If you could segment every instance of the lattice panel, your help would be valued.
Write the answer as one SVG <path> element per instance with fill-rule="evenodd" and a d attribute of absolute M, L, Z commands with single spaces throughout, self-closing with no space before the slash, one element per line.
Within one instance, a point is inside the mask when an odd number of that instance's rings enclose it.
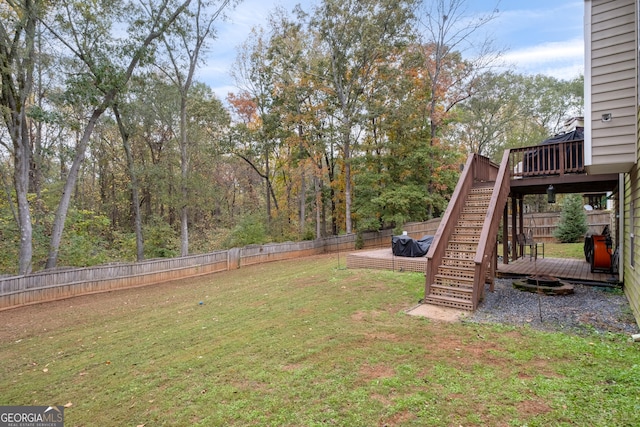
<path fill-rule="evenodd" d="M 426 258 L 410 258 L 389 256 L 387 257 L 377 257 L 367 256 L 366 253 L 347 254 L 346 263 L 347 268 L 357 268 L 374 269 L 400 271 L 409 271 L 422 273 L 426 272 Z"/>

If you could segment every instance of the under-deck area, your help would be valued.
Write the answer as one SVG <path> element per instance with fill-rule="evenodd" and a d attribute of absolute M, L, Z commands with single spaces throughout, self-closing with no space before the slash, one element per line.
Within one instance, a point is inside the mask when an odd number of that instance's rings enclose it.
<path fill-rule="evenodd" d="M 606 272 L 591 272 L 591 266 L 587 261 L 575 259 L 545 258 L 530 259 L 527 257 L 523 257 L 508 264 L 498 263 L 497 272 L 497 277 L 528 276 L 551 276 L 561 280 L 570 281 L 580 283 L 605 283 L 614 284 L 618 282 L 618 275 Z"/>

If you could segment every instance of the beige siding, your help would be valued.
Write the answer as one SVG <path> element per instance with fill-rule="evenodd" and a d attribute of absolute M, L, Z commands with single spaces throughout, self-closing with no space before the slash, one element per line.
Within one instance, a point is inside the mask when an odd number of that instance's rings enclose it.
<path fill-rule="evenodd" d="M 636 9 L 635 0 L 619 0 L 613 1 L 593 0 L 591 11 L 591 89 L 591 163 L 588 170 L 593 173 L 627 172 L 636 162 L 637 132 L 637 60 Z M 612 118 L 610 122 L 601 121 L 603 114 L 610 114 Z"/>
<path fill-rule="evenodd" d="M 632 169 L 630 173 L 625 175 L 625 204 L 623 208 L 625 221 L 624 222 L 624 249 L 623 254 L 624 260 L 619 260 L 623 263 L 624 273 L 624 286 L 625 292 L 636 319 L 640 325 L 640 219 L 640 172 L 637 164 Z M 631 265 L 631 233 L 633 232 L 635 236 L 634 241 L 634 248 L 635 260 L 633 268 Z M 635 206 L 635 212 L 631 212 L 631 202 L 633 199 Z M 631 215 L 635 216 L 633 221 L 634 229 L 631 229 L 632 222 Z M 640 153 L 637 153 L 635 158 L 640 159 Z"/>

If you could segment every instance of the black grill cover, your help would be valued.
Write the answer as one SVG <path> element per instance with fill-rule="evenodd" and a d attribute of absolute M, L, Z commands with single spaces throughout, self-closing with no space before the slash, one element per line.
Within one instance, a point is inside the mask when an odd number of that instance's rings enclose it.
<path fill-rule="evenodd" d="M 394 255 L 406 257 L 421 257 L 425 256 L 429 249 L 434 236 L 423 236 L 421 239 L 417 240 L 405 235 L 392 237 L 392 251 Z"/>

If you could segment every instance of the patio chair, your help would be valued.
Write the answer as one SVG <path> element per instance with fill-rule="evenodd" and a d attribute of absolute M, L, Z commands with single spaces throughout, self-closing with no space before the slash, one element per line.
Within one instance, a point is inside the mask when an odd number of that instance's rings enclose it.
<path fill-rule="evenodd" d="M 537 259 L 538 254 L 540 248 L 541 250 L 542 258 L 544 258 L 544 242 L 538 242 L 534 240 L 532 231 L 530 229 L 527 235 L 523 233 L 518 234 L 517 239 L 520 250 L 521 257 L 526 256 L 526 249 L 529 248 L 529 259 Z"/>

